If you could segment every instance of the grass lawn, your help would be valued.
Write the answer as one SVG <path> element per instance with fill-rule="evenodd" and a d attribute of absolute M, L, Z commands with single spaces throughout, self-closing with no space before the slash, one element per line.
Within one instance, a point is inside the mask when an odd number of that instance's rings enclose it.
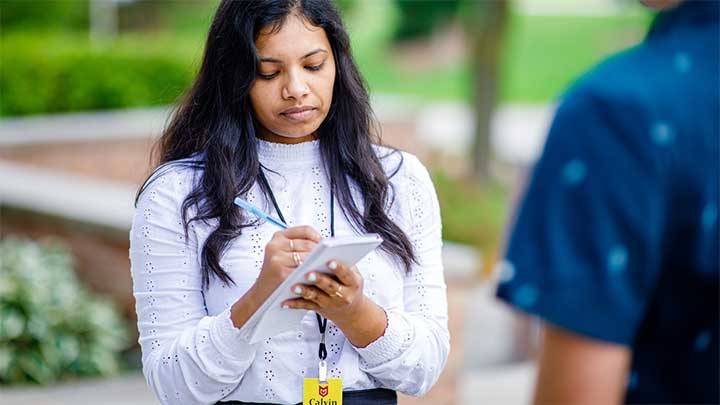
<path fill-rule="evenodd" d="M 573 79 L 608 55 L 641 41 L 652 15 L 632 13 L 625 16 L 529 16 L 512 13 L 508 24 L 505 49 L 502 60 L 500 97 L 503 102 L 545 102 L 554 100 Z M 467 62 L 433 71 L 409 72 L 390 62 L 392 28 L 397 24 L 398 14 L 389 1 L 366 1 L 356 3 L 356 8 L 344 18 L 350 35 L 356 60 L 372 91 L 382 93 L 396 93 L 438 100 L 470 100 L 469 84 L 471 75 Z M 200 55 L 206 33 L 214 11 L 214 6 L 188 3 L 168 15 L 167 23 L 172 31 L 180 34 L 178 38 L 186 49 L 191 46 L 194 55 Z"/>
<path fill-rule="evenodd" d="M 502 66 L 501 97 L 503 101 L 522 101 L 543 102 L 557 97 L 568 84 L 583 72 L 607 56 L 637 43 L 642 39 L 650 21 L 650 15 L 636 15 L 616 17 L 573 17 L 559 16 L 547 17 L 514 15 L 510 22 L 509 36 Z M 467 73 L 461 79 L 467 79 Z"/>
<path fill-rule="evenodd" d="M 505 48 L 502 61 L 500 95 L 502 102 L 546 102 L 555 99 L 573 79 L 608 55 L 641 41 L 650 19 L 648 15 L 637 15 L 606 17 L 551 16 L 553 17 L 513 15 L 509 23 Z M 417 96 L 422 99 L 459 100 L 470 100 L 470 71 L 467 63 L 436 70 L 417 73 L 403 71 L 387 62 L 390 49 L 388 42 L 362 43 L 362 39 L 354 42 L 356 59 L 372 91 L 384 93 L 397 93 Z"/>
<path fill-rule="evenodd" d="M 638 42 L 643 36 L 650 19 L 649 14 L 632 14 L 625 16 L 601 17 L 571 16 L 531 16 L 512 14 L 508 26 L 501 71 L 500 97 L 503 102 L 547 102 L 553 100 L 579 74 L 610 54 Z M 390 57 L 392 32 L 398 17 L 390 2 L 369 1 L 356 3 L 362 6 L 345 18 L 357 62 L 372 92 L 401 94 L 415 96 L 422 100 L 470 100 L 470 73 L 467 62 L 428 71 L 412 72 L 395 65 Z M 214 10 L 213 4 L 191 2 L 179 5 L 164 17 L 164 29 L 151 33 L 123 33 L 107 50 L 123 54 L 149 55 L 160 53 L 187 62 L 189 70 L 199 66 L 206 35 Z M 42 52 L 88 46 L 87 33 L 47 32 L 3 32 L 2 42 L 11 48 L 18 42 L 26 42 L 25 52 Z"/>

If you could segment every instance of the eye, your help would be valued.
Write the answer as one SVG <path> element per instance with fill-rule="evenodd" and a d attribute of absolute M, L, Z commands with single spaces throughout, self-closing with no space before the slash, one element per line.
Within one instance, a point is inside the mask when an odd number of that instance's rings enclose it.
<path fill-rule="evenodd" d="M 270 80 L 276 77 L 279 73 L 280 72 L 274 72 L 276 73 L 268 74 L 264 74 L 258 73 L 257 76 L 264 80 Z"/>
<path fill-rule="evenodd" d="M 311 71 L 319 71 L 323 67 L 325 63 L 324 62 L 317 65 L 307 66 L 305 68 Z"/>

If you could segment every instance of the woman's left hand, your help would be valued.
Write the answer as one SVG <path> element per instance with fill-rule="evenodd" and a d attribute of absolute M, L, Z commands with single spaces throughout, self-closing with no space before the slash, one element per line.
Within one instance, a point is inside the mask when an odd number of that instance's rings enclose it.
<path fill-rule="evenodd" d="M 363 294 L 363 278 L 355 266 L 350 268 L 338 261 L 332 261 L 328 262 L 328 268 L 332 274 L 327 274 L 319 272 L 311 272 L 306 277 L 306 284 L 298 284 L 291 287 L 294 294 L 300 298 L 284 301 L 283 307 L 305 309 L 314 311 L 336 323 L 343 323 L 343 321 L 351 320 L 360 315 L 363 302 L 365 298 Z"/>

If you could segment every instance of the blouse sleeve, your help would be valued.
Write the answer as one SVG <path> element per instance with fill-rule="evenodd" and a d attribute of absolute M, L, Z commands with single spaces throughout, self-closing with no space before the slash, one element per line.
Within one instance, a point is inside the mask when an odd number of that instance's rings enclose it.
<path fill-rule="evenodd" d="M 404 154 L 405 184 L 398 184 L 398 198 L 405 198 L 408 203 L 402 215 L 410 218 L 406 232 L 413 245 L 419 264 L 412 266 L 411 271 L 403 275 L 404 291 L 404 305 L 399 308 L 386 308 L 388 323 L 385 334 L 364 348 L 356 348 L 361 358 L 361 369 L 376 378 L 384 386 L 390 387 L 408 395 L 422 395 L 430 389 L 440 376 L 449 354 L 449 341 L 446 286 L 443 276 L 441 226 L 439 203 L 430 177 L 424 166 L 413 156 Z"/>
<path fill-rule="evenodd" d="M 187 241 L 181 220 L 181 205 L 189 190 L 190 180 L 186 172 L 172 168 L 156 176 L 143 192 L 138 202 L 130 233 L 130 257 L 143 366 L 143 372 L 150 387 L 162 403 L 214 403 L 224 398 L 237 386 L 256 355 L 256 348 L 241 338 L 240 331 L 231 323 L 229 309 L 216 316 L 208 316 L 203 297 L 198 251 L 198 241 L 193 226 L 189 229 Z"/>

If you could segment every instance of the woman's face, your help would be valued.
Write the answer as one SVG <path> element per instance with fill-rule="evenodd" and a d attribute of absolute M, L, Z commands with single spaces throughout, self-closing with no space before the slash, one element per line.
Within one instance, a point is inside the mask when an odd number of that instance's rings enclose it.
<path fill-rule="evenodd" d="M 313 135 L 327 115 L 332 101 L 333 88 L 335 76 L 335 61 L 324 29 L 313 26 L 306 20 L 293 14 L 286 18 L 279 31 L 272 33 L 270 27 L 263 28 L 255 43 L 260 57 L 258 76 L 253 83 L 249 93 L 256 119 L 261 123 L 260 136 L 266 139 L 276 139 L 278 135 L 290 141 Z"/>

